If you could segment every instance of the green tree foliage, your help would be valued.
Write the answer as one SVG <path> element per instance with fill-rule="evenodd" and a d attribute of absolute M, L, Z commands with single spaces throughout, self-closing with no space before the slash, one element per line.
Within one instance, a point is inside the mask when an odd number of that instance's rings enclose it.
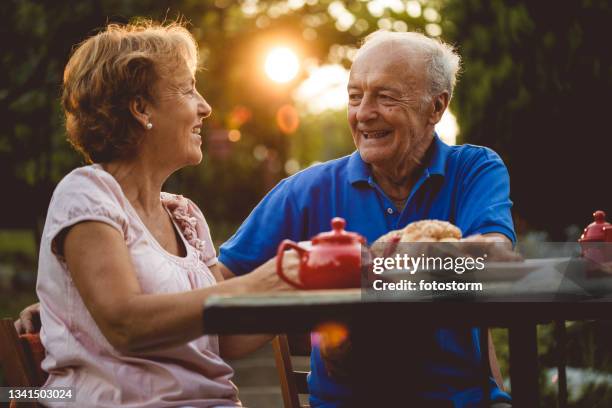
<path fill-rule="evenodd" d="M 200 44 L 202 71 L 198 73 L 198 87 L 213 107 L 213 115 L 205 124 L 205 164 L 181 172 L 168 181 L 167 189 L 188 195 L 202 206 L 208 218 L 220 226 L 222 238 L 241 221 L 274 183 L 286 175 L 284 165 L 290 157 L 296 158 L 302 167 L 312 162 L 330 159 L 352 151 L 352 144 L 343 113 L 331 112 L 313 116 L 302 110 L 298 111 L 302 125 L 293 135 L 282 134 L 275 122 L 278 107 L 293 103 L 291 94 L 306 73 L 282 87 L 267 80 L 262 70 L 264 52 L 276 42 L 290 43 L 304 55 L 321 63 L 332 62 L 350 66 L 350 49 L 354 49 L 363 36 L 379 27 L 381 19 L 389 27 L 395 21 L 402 21 L 407 30 L 423 27 L 423 17 L 409 17 L 406 12 L 389 7 L 375 10 L 362 1 L 332 2 L 311 0 L 295 7 L 284 1 L 236 2 L 227 1 L 87 0 L 76 3 L 35 0 L 7 0 L 0 5 L 6 23 L 0 28 L 3 40 L 2 65 L 7 74 L 0 78 L 0 114 L 3 120 L 0 130 L 0 169 L 10 191 L 17 199 L 10 201 L 0 220 L 1 227 L 33 227 L 41 225 L 54 186 L 68 170 L 84 163 L 67 145 L 59 103 L 62 72 L 73 46 L 96 32 L 108 22 L 126 22 L 138 16 L 157 20 L 172 19 L 181 14 L 190 22 L 190 29 Z M 352 13 L 354 23 L 342 28 L 338 22 L 337 8 Z M 241 138 L 237 143 L 227 142 L 226 131 L 231 129 L 239 130 Z M 246 118 L 236 121 L 237 108 L 249 112 Z M 254 151 L 263 148 L 267 152 L 263 158 L 255 158 Z"/>
<path fill-rule="evenodd" d="M 33 226 L 44 215 L 51 191 L 63 174 L 83 161 L 67 147 L 59 103 L 62 70 L 73 46 L 111 21 L 125 22 L 138 16 L 162 20 L 184 14 L 201 47 L 203 71 L 198 74 L 198 87 L 214 108 L 205 133 L 205 164 L 182 172 L 169 181 L 168 189 L 190 195 L 203 206 L 209 218 L 235 224 L 241 221 L 272 184 L 287 175 L 283 167 L 290 157 L 296 158 L 301 166 L 347 153 L 353 148 L 342 112 L 312 116 L 300 109 L 301 125 L 293 135 L 282 134 L 275 123 L 278 107 L 292 102 L 291 93 L 306 74 L 281 87 L 266 80 L 262 70 L 262 54 L 277 40 L 294 45 L 304 57 L 350 66 L 351 53 L 363 37 L 378 28 L 422 30 L 433 20 L 424 13 L 408 13 L 404 7 L 359 1 L 322 1 L 290 2 L 283 1 L 109 0 L 86 0 L 76 3 L 35 0 L 7 0 L 0 4 L 5 23 L 1 26 L 3 75 L 0 79 L 0 170 L 10 192 L 20 199 L 8 201 L 0 226 Z M 419 1 L 422 11 L 430 8 L 442 10 L 434 19 L 442 29 L 442 37 L 455 43 L 464 57 L 463 74 L 453 102 L 463 141 L 492 146 L 508 163 L 517 218 L 560 239 L 567 224 L 585 225 L 596 207 L 611 211 L 609 190 L 592 182 L 605 173 L 609 152 L 605 151 L 607 96 L 612 80 L 611 55 L 600 41 L 609 24 L 610 7 L 607 1 L 537 2 L 503 0 Z M 240 130 L 240 142 L 230 143 L 219 131 Z M 236 122 L 237 107 L 249 112 L 248 118 Z M 263 146 L 267 152 L 263 160 L 255 158 L 254 151 Z M 340 16 L 345 10 L 353 17 L 344 27 Z"/>
<path fill-rule="evenodd" d="M 491 146 L 505 159 L 510 171 L 517 218 L 552 234 L 553 238 L 564 239 L 563 230 L 569 224 L 585 225 L 591 221 L 591 213 L 597 209 L 612 210 L 612 192 L 599 181 L 609 173 L 609 138 L 609 94 L 612 89 L 612 60 L 609 48 L 602 39 L 610 37 L 611 5 L 608 1 L 557 1 L 471 0 L 467 1 L 448 1 L 442 12 L 451 23 L 445 27 L 445 34 L 457 44 L 464 59 L 463 75 L 454 102 L 464 141 Z"/>
<path fill-rule="evenodd" d="M 96 28 L 102 27 L 110 16 L 114 15 L 113 10 L 125 13 L 133 12 L 137 8 L 143 12 L 148 11 L 143 2 L 137 6 L 137 2 L 101 1 L 84 1 L 76 3 L 24 0 L 8 0 L 0 3 L 0 11 L 4 20 L 0 30 L 2 41 L 1 64 L 3 68 L 0 78 L 0 115 L 2 122 L 0 129 L 0 172 L 4 181 L 3 186 L 10 194 L 3 202 L 3 210 L 0 214 L 0 224 L 4 227 L 29 227 L 37 230 L 41 224 L 55 183 L 70 169 L 80 163 L 78 156 L 71 151 L 66 142 L 59 102 L 62 75 L 64 67 L 73 45 L 81 41 Z"/>

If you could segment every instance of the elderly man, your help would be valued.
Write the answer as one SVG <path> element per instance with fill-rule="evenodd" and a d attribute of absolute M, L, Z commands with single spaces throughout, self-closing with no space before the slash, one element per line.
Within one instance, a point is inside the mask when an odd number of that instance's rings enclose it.
<path fill-rule="evenodd" d="M 469 145 L 448 147 L 433 131 L 450 102 L 460 59 L 450 46 L 417 33 L 376 32 L 368 37 L 358 53 L 351 70 L 348 88 L 349 97 L 348 118 L 353 139 L 358 151 L 349 156 L 311 167 L 279 183 L 252 212 L 233 237 L 221 247 L 220 261 L 225 267 L 226 276 L 239 275 L 251 270 L 272 256 L 282 239 L 307 240 L 318 233 L 328 230 L 331 217 L 339 216 L 347 219 L 347 229 L 361 233 L 370 243 L 385 233 L 421 219 L 447 220 L 458 226 L 466 236 L 477 235 L 473 240 L 515 242 L 515 236 L 510 212 L 509 177 L 502 160 L 490 149 Z M 404 380 L 407 385 L 416 378 L 420 379 L 411 407 L 438 406 L 473 407 L 483 402 L 481 360 L 478 329 L 441 329 L 411 333 L 409 337 L 421 339 L 414 342 L 429 350 L 419 350 L 419 354 L 430 356 L 434 361 L 424 361 Z M 312 370 L 309 380 L 312 406 L 336 407 L 361 405 L 367 390 L 357 392 L 348 385 L 333 380 L 326 371 L 319 350 L 315 347 L 312 354 Z M 509 397 L 491 381 L 489 399 L 497 406 L 508 406 Z"/>

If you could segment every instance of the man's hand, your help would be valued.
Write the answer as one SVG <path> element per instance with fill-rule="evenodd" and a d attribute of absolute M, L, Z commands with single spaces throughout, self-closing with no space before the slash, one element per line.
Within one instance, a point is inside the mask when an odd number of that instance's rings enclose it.
<path fill-rule="evenodd" d="M 41 326 L 40 319 L 40 303 L 36 303 L 26 307 L 22 312 L 21 310 L 19 319 L 14 322 L 15 328 L 18 334 L 31 333 L 35 333 L 39 331 Z"/>
<path fill-rule="evenodd" d="M 494 233 L 480 235 L 478 234 L 464 238 L 459 242 L 474 244 L 474 248 L 477 248 L 479 252 L 485 251 L 488 257 L 488 261 L 495 261 L 518 262 L 523 260 L 522 256 L 513 250 L 511 241 L 504 234 Z M 469 251 L 470 244 L 467 248 Z"/>

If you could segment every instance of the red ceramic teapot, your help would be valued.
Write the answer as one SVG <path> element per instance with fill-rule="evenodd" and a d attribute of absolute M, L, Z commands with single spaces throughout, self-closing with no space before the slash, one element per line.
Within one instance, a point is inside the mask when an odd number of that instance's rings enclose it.
<path fill-rule="evenodd" d="M 356 233 L 348 232 L 344 230 L 346 223 L 343 218 L 337 217 L 331 220 L 332 231 L 319 234 L 312 239 L 312 249 L 305 248 L 290 240 L 285 240 L 280 244 L 277 254 L 277 274 L 286 282 L 300 289 L 323 289 L 356 288 L 361 286 L 361 250 L 366 241 L 364 237 Z M 283 254 L 289 247 L 299 252 L 300 262 L 298 275 L 299 283 L 290 279 L 284 274 L 282 266 Z"/>
<path fill-rule="evenodd" d="M 607 262 L 612 261 L 612 250 L 606 245 L 600 243 L 612 242 L 612 225 L 606 221 L 606 215 L 604 211 L 598 210 L 593 213 L 594 221 L 585 228 L 579 240 L 582 247 L 582 256 L 598 262 Z"/>

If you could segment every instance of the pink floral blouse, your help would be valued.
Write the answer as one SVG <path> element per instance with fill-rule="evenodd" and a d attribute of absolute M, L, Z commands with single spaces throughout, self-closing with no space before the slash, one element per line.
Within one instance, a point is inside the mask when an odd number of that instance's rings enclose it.
<path fill-rule="evenodd" d="M 75 287 L 63 258 L 55 252 L 54 240 L 61 231 L 79 222 L 87 220 L 103 222 L 117 229 L 123 236 L 132 258 L 138 280 L 144 293 L 176 293 L 214 285 L 216 281 L 209 269 L 217 260 L 206 221 L 196 204 L 181 196 L 163 193 L 161 199 L 181 234 L 188 254 L 183 258 L 165 251 L 144 225 L 114 178 L 100 166 L 95 164 L 74 170 L 60 182 L 54 192 L 49 208 L 41 242 L 38 273 L 37 290 L 41 305 L 41 339 L 47 352 L 42 368 L 50 373 L 45 387 L 75 387 L 76 407 L 171 407 L 179 406 L 202 407 L 240 406 L 235 385 L 230 381 L 234 371 L 219 356 L 219 345 L 217 336 L 204 336 L 185 344 L 157 351 L 123 354 L 112 347 L 101 333 Z"/>

